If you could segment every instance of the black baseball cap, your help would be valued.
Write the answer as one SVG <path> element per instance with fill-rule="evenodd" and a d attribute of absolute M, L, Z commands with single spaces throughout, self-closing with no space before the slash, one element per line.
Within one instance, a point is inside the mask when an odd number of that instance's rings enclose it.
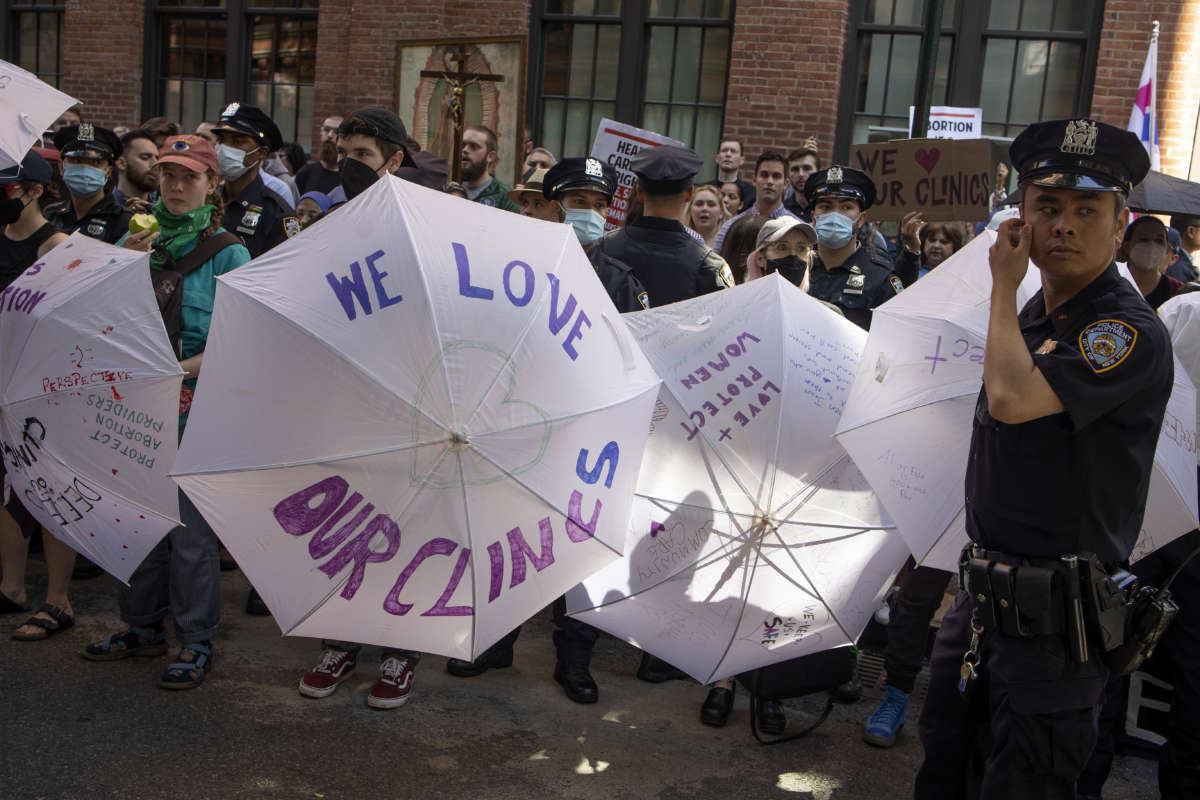
<path fill-rule="evenodd" d="M 401 167 L 420 168 L 409 153 L 408 146 L 409 137 L 404 123 L 395 113 L 383 108 L 371 107 L 358 110 L 346 116 L 336 132 L 341 136 L 357 134 L 371 136 L 400 146 L 404 154 Z"/>
<path fill-rule="evenodd" d="M 0 185 L 7 185 L 22 181 L 29 181 L 49 185 L 53 180 L 53 170 L 47 161 L 35 150 L 31 149 L 25 156 L 19 165 L 14 165 L 0 171 Z"/>
<path fill-rule="evenodd" d="M 59 150 L 62 157 L 83 157 L 102 158 L 113 161 L 121 155 L 123 147 L 119 138 L 112 130 L 87 122 L 76 125 L 65 126 L 57 131 L 53 137 L 55 148 Z"/>
<path fill-rule="evenodd" d="M 703 166 L 704 162 L 692 149 L 676 145 L 663 145 L 655 147 L 644 147 L 632 160 L 630 168 L 637 175 L 639 187 L 649 195 L 671 195 L 681 193 L 691 186 L 695 176 Z"/>
<path fill-rule="evenodd" d="M 874 183 L 866 173 L 854 168 L 832 164 L 829 168 L 815 172 L 809 176 L 804 185 L 804 194 L 810 208 L 818 199 L 829 198 L 844 198 L 858 201 L 862 210 L 866 210 L 872 206 L 876 199 L 876 188 Z"/>
<path fill-rule="evenodd" d="M 1015 138 L 1010 147 L 1010 156 L 1019 176 L 1019 187 L 1032 185 L 1064 189 L 1129 193 L 1133 186 L 1141 182 L 1150 169 L 1149 153 L 1135 133 L 1090 119 L 1062 119 L 1030 124 Z"/>
<path fill-rule="evenodd" d="M 213 129 L 214 132 L 223 131 L 241 134 L 255 139 L 270 151 L 278 150 L 283 144 L 282 136 L 277 126 L 267 114 L 257 107 L 238 102 L 229 104 L 221 114 L 219 122 Z"/>

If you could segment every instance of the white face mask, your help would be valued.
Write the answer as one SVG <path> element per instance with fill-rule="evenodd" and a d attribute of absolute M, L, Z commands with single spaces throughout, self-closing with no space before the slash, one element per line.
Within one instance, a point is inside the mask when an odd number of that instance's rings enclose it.
<path fill-rule="evenodd" d="M 244 163 L 247 153 L 239 148 L 224 144 L 217 144 L 216 149 L 220 174 L 227 180 L 235 181 L 244 175 L 251 168 Z"/>
<path fill-rule="evenodd" d="M 1161 244 L 1153 242 L 1139 242 L 1130 248 L 1128 260 L 1130 266 L 1144 270 L 1157 269 L 1165 259 L 1165 251 Z"/>

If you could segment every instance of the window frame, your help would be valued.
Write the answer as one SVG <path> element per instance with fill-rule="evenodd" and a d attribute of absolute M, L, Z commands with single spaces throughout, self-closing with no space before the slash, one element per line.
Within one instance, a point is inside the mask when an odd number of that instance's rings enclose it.
<path fill-rule="evenodd" d="M 1091 111 L 1104 11 L 1104 0 L 1092 0 L 1083 32 L 1063 31 L 992 29 L 987 27 L 993 0 L 945 0 L 955 4 L 952 27 L 942 27 L 940 36 L 953 35 L 953 48 L 949 64 L 946 103 L 951 106 L 976 107 L 980 106 L 986 41 L 990 39 L 1079 42 L 1084 48 L 1074 114 L 1082 118 Z M 924 33 L 920 26 L 898 26 L 864 22 L 868 0 L 849 0 L 846 45 L 843 55 L 834 154 L 835 160 L 846 163 L 850 152 L 855 121 L 859 55 L 858 43 L 861 33 Z M 1012 137 L 984 136 L 996 142 L 1010 142 Z"/>
<path fill-rule="evenodd" d="M 729 14 L 728 18 L 650 16 L 648 1 L 622 0 L 620 14 L 592 14 L 552 13 L 547 11 L 547 0 L 532 0 L 530 23 L 530 58 L 525 116 L 529 130 L 536 140 L 540 137 L 543 120 L 545 53 L 544 25 L 549 22 L 569 24 L 619 25 L 620 31 L 616 96 L 614 102 L 614 120 L 641 127 L 645 97 L 645 71 L 649 56 L 649 29 L 651 25 L 678 27 L 724 28 L 728 30 L 723 100 L 721 104 L 721 130 L 723 134 L 728 98 L 729 72 L 736 21 L 737 0 L 729 0 Z M 669 102 L 665 105 L 689 105 L 695 108 L 711 108 L 710 104 Z M 693 121 L 693 138 L 697 125 Z M 595 57 L 593 52 L 593 83 Z M 622 57 L 632 53 L 635 57 Z"/>
<path fill-rule="evenodd" d="M 62 80 L 65 76 L 63 69 L 63 27 L 65 19 L 66 0 L 58 0 L 52 4 L 38 3 L 29 1 L 11 0 L 3 4 L 3 13 L 0 17 L 0 39 L 4 44 L 5 59 L 14 65 L 21 66 L 15 57 L 19 46 L 20 28 L 17 23 L 17 14 L 31 12 L 56 15 L 57 53 L 56 72 L 40 73 L 35 69 L 29 71 L 41 78 L 42 74 L 52 75 L 57 78 L 60 90 Z"/>

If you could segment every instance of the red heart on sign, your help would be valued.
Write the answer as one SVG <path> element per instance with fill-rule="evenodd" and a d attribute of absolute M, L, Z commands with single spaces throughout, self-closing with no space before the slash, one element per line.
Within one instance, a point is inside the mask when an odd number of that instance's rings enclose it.
<path fill-rule="evenodd" d="M 915 161 L 928 173 L 932 172 L 940 158 L 940 148 L 934 147 L 927 150 L 923 148 L 917 150 L 914 157 Z"/>
<path fill-rule="evenodd" d="M 118 470 L 114 468 L 114 469 L 111 470 L 114 476 L 118 474 Z"/>

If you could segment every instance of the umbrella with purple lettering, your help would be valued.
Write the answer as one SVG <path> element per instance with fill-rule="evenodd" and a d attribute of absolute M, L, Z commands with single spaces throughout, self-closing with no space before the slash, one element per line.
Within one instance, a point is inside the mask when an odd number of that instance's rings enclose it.
<path fill-rule="evenodd" d="M 603 569 L 567 594 L 570 613 L 670 662 L 702 682 L 729 677 L 754 668 L 855 642 L 908 553 L 871 489 L 832 435 L 854 376 L 866 333 L 776 274 L 728 290 L 624 317 L 663 382 L 638 483 L 625 559 Z"/>
<path fill-rule="evenodd" d="M 997 234 L 987 230 L 908 289 L 876 310 L 860 368 L 836 434 L 878 494 L 919 563 L 955 572 L 960 551 L 966 543 L 964 485 L 974 412 L 981 385 L 991 285 L 988 251 Z M 1177 365 L 1176 380 L 1156 454 L 1146 514 L 1138 552 L 1145 554 L 1196 526 L 1195 420 L 1192 388 L 1185 371 Z M 1032 264 L 1018 292 L 1019 308 L 1040 289 L 1040 273 Z"/>
<path fill-rule="evenodd" d="M 0 445 L 3 449 L 7 488 L 49 532 L 113 575 L 125 581 L 148 552 L 178 521 L 178 489 L 168 475 L 176 453 L 181 370 L 167 338 L 149 277 L 148 254 L 114 247 L 76 232 L 0 292 Z"/>
<path fill-rule="evenodd" d="M 202 373 L 175 469 L 176 478 L 238 561 L 286 633 L 400 647 L 469 659 L 621 553 L 636 479 L 659 381 L 622 322 L 569 227 L 519 216 L 388 177 L 325 219 L 220 280 Z"/>

